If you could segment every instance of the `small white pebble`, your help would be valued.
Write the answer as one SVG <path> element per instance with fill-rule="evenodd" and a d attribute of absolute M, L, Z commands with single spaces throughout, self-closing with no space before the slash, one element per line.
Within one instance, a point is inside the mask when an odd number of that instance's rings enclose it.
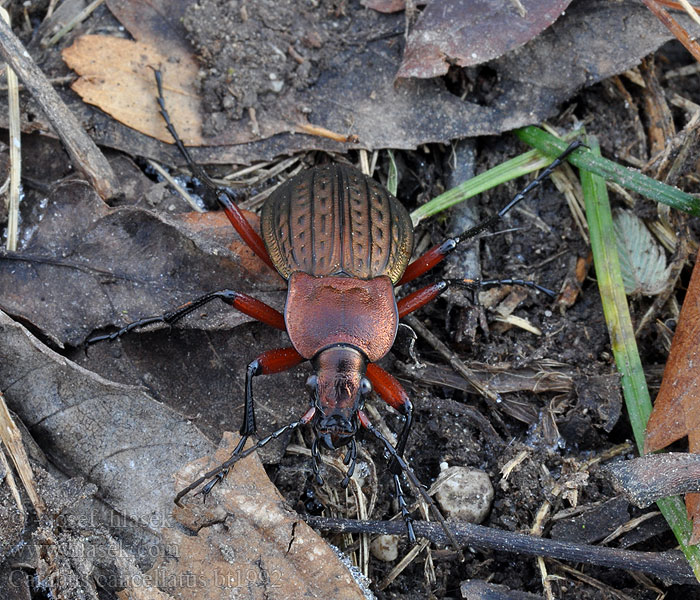
<path fill-rule="evenodd" d="M 436 499 L 446 517 L 466 521 L 472 523 L 481 523 L 488 515 L 494 496 L 494 489 L 488 476 L 485 472 L 475 468 L 459 466 L 452 466 L 442 472 L 441 477 L 450 474 L 450 478 L 444 482 L 435 494 Z"/>
<path fill-rule="evenodd" d="M 398 546 L 399 536 L 395 535 L 381 535 L 371 541 L 370 550 L 373 556 L 377 559 L 386 562 L 391 562 L 397 559 L 398 555 Z"/>

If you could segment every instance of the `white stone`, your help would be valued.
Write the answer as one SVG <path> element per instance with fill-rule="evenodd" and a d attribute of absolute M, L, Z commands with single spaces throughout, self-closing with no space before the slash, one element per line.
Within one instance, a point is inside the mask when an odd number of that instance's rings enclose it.
<path fill-rule="evenodd" d="M 488 476 L 485 472 L 475 468 L 459 466 L 452 466 L 443 471 L 440 477 L 451 476 L 441 486 L 434 495 L 445 517 L 475 523 L 481 523 L 488 515 L 494 496 L 494 489 Z"/>
<path fill-rule="evenodd" d="M 371 541 L 370 550 L 373 556 L 377 559 L 386 562 L 391 562 L 397 559 L 398 555 L 398 546 L 399 536 L 395 535 L 381 535 Z"/>

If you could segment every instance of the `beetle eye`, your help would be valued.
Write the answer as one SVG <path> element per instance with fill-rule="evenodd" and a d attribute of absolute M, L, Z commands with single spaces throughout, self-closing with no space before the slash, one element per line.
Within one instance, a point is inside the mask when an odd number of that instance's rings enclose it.
<path fill-rule="evenodd" d="M 366 378 L 362 378 L 360 385 L 360 391 L 362 395 L 368 395 L 372 390 L 372 386 L 370 381 Z"/>
<path fill-rule="evenodd" d="M 318 379 L 317 375 L 313 374 L 308 377 L 306 381 L 306 385 L 307 389 L 311 392 L 315 392 L 317 388 L 318 384 Z"/>

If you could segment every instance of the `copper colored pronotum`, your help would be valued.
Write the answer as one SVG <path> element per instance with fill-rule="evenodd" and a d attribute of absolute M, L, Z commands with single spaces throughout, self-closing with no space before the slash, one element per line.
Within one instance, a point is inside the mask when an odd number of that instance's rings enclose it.
<path fill-rule="evenodd" d="M 451 283 L 473 288 L 504 283 L 524 285 L 549 293 L 543 286 L 520 280 L 438 280 L 396 301 L 393 288 L 415 280 L 443 260 L 456 246 L 494 224 L 557 167 L 581 143 L 575 142 L 495 215 L 458 236 L 445 240 L 410 263 L 414 234 L 408 211 L 382 185 L 349 165 L 333 164 L 307 169 L 279 187 L 262 206 L 261 235 L 254 230 L 225 192 L 217 188 L 190 156 L 173 127 L 164 105 L 160 73 L 156 73 L 161 113 L 171 134 L 195 175 L 201 179 L 225 211 L 234 228 L 253 252 L 289 282 L 284 314 L 266 304 L 243 293 L 228 289 L 211 292 L 168 313 L 134 322 L 113 333 L 91 338 L 88 343 L 117 338 L 135 328 L 158 322 L 170 324 L 216 298 L 253 318 L 288 333 L 292 346 L 265 351 L 248 365 L 246 372 L 245 405 L 240 440 L 230 459 L 180 492 L 175 501 L 214 476 L 201 490 L 206 495 L 236 461 L 289 431 L 310 423 L 313 429 L 312 458 L 313 471 L 319 483 L 319 444 L 331 450 L 349 446 L 344 460 L 349 469 L 342 485 L 346 486 L 356 464 L 356 434 L 361 427 L 379 439 L 391 456 L 390 466 L 399 503 L 411 542 L 416 539 L 399 478 L 404 472 L 414 488 L 431 507 L 454 546 L 459 547 L 442 516 L 403 457 L 412 421 L 412 404 L 398 380 L 376 364 L 392 347 L 400 319 L 438 297 Z M 252 381 L 255 376 L 281 372 L 309 360 L 315 373 L 307 379 L 311 405 L 301 417 L 244 449 L 247 440 L 256 434 Z M 372 425 L 362 408 L 372 390 L 406 418 L 395 447 Z"/>

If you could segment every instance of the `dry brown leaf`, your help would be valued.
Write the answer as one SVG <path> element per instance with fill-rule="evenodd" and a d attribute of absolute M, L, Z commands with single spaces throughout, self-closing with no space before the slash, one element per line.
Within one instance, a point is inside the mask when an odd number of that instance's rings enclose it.
<path fill-rule="evenodd" d="M 700 453 L 700 372 L 698 368 L 700 360 L 700 252 L 699 252 L 683 305 L 664 372 L 662 383 L 647 425 L 645 452 L 652 452 L 658 450 L 687 435 L 689 443 L 689 452 Z M 693 493 L 686 496 L 686 505 L 689 517 L 693 520 L 693 532 L 689 544 L 700 543 L 700 494 Z"/>
<path fill-rule="evenodd" d="M 526 43 L 552 24 L 562 13 L 572 0 L 523 0 L 516 2 L 505 0 L 498 2 L 479 0 L 434 0 L 425 9 L 408 39 L 402 63 L 397 76 L 405 77 L 431 78 L 446 74 L 451 65 L 468 66 L 480 64 L 498 57 Z"/>
<path fill-rule="evenodd" d="M 127 206 L 112 208 L 106 206 L 88 185 L 74 180 L 56 187 L 49 195 L 47 212 L 35 225 L 31 239 L 25 245 L 22 256 L 0 257 L 0 307 L 14 316 L 31 323 L 58 344 L 80 345 L 88 334 L 108 325 L 122 326 L 125 321 L 162 313 L 213 290 L 229 288 L 250 293 L 266 302 L 279 306 L 284 297 L 283 292 L 275 293 L 271 289 L 283 289 L 279 275 L 272 271 L 246 248 L 224 215 L 204 214 L 160 217 L 148 210 Z M 229 328 L 249 319 L 220 303 L 206 307 L 208 319 L 188 319 L 188 323 L 196 326 Z M 67 303 L 52 302 L 43 290 L 51 288 L 53 298 L 69 298 Z M 216 228 L 206 228 L 213 221 L 217 222 Z"/>
<path fill-rule="evenodd" d="M 160 69 L 163 75 L 164 94 L 171 117 L 178 125 L 178 132 L 186 145 L 200 145 L 204 142 L 201 133 L 201 111 L 199 95 L 196 89 L 198 66 L 190 54 L 182 54 L 174 60 L 151 45 L 115 37 L 96 35 L 86 35 L 77 39 L 73 44 L 62 51 L 63 60 L 81 76 L 71 87 L 85 102 L 95 105 L 122 123 L 166 143 L 173 143 L 173 139 L 159 113 L 154 69 Z"/>
<path fill-rule="evenodd" d="M 162 530 L 163 545 L 171 550 L 160 558 L 145 576 L 159 583 L 159 587 L 181 600 L 220 600 L 238 597 L 266 600 L 300 598 L 363 599 L 365 595 L 348 570 L 329 546 L 286 505 L 284 499 L 268 478 L 257 456 L 253 454 L 237 463 L 225 480 L 216 486 L 205 504 L 199 496 L 185 497 L 184 506 L 175 508 L 174 517 L 185 527 Z M 209 469 L 228 459 L 237 440 L 228 432 L 216 454 L 190 463 L 178 473 L 176 487 L 180 489 Z M 131 590 L 127 588 L 120 597 L 131 598 Z"/>
<path fill-rule="evenodd" d="M 547 118 L 573 91 L 630 68 L 672 35 L 639 3 L 628 0 L 612 3 L 607 0 L 591 0 L 568 7 L 565 17 L 516 52 L 511 52 L 492 63 L 498 84 L 484 104 L 480 85 L 463 99 L 446 90 L 442 81 L 407 79 L 394 86 L 394 77 L 401 61 L 401 44 L 396 43 L 406 27 L 404 14 L 366 16 L 369 10 L 347 3 L 352 34 L 348 38 L 336 34 L 330 37 L 334 45 L 323 50 L 320 60 L 307 60 L 323 73 L 312 87 L 297 90 L 292 76 L 286 88 L 291 96 L 268 111 L 256 110 L 259 136 L 248 117 L 234 121 L 223 115 L 224 99 L 230 95 L 226 76 L 215 82 L 216 73 L 225 74 L 238 65 L 211 57 L 206 67 L 211 70 L 211 84 L 207 78 L 201 84 L 215 86 L 210 99 L 219 98 L 220 107 L 207 108 L 204 118 L 220 126 L 221 135 L 210 139 L 197 158 L 202 163 L 246 163 L 307 149 L 344 151 L 346 146 L 321 137 L 286 133 L 308 118 L 311 123 L 339 133 L 356 134 L 365 148 L 414 148 L 423 143 L 492 134 Z M 142 3 L 137 0 L 108 0 L 109 7 L 139 42 L 159 39 L 151 45 L 169 57 L 173 55 L 168 45 L 183 27 L 176 28 L 193 4 L 184 0 Z M 173 164 L 182 159 L 172 148 L 145 137 L 85 105 L 71 94 L 66 97 L 71 109 L 90 126 L 99 143 Z M 213 50 L 211 39 L 227 39 L 226 19 L 214 18 L 189 36 L 203 49 L 204 58 Z M 258 78 L 268 78 L 268 71 L 261 70 Z M 322 19 L 333 19 L 332 11 Z M 157 19 L 165 12 L 165 23 Z M 0 126 L 5 121 L 0 111 Z M 307 117 L 298 114 L 301 107 Z"/>

